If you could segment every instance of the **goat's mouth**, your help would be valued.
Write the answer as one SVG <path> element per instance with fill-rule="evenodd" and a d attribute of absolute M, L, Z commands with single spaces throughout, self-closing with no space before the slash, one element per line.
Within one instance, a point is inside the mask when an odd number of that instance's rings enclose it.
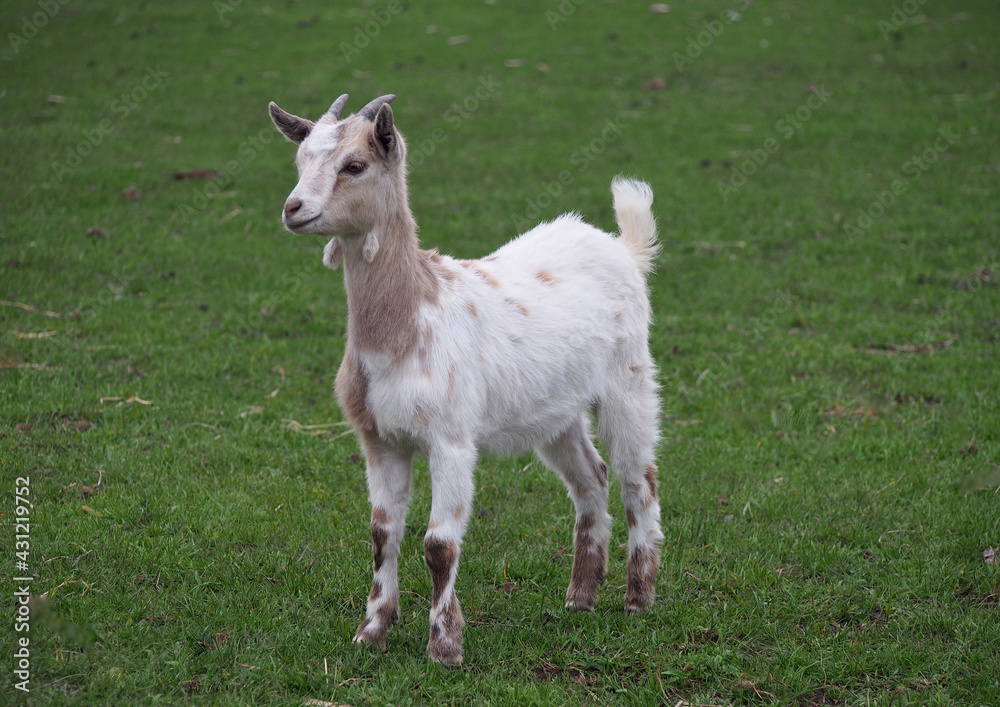
<path fill-rule="evenodd" d="M 293 222 L 286 219 L 285 224 L 286 228 L 294 232 L 298 232 L 310 224 L 316 221 L 322 214 L 317 214 L 312 217 Z"/>

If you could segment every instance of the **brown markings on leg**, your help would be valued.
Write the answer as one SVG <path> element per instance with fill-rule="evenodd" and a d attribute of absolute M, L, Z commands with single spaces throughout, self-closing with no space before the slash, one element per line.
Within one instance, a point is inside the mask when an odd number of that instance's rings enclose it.
<path fill-rule="evenodd" d="M 659 563 L 659 549 L 652 545 L 636 549 L 629 558 L 627 568 L 627 585 L 625 598 L 626 608 L 629 613 L 636 613 L 644 610 L 652 604 L 655 592 L 655 581 Z"/>
<path fill-rule="evenodd" d="M 603 583 L 607 557 L 606 548 L 599 547 L 591 534 L 596 522 L 593 515 L 588 514 L 581 517 L 576 524 L 575 535 L 574 560 L 571 575 L 571 581 L 566 594 L 566 607 L 588 612 L 594 608 L 598 588 Z"/>
<path fill-rule="evenodd" d="M 595 468 L 594 474 L 599 483 L 602 488 L 607 486 L 608 482 L 608 465 L 602 460 L 598 460 L 598 463 Z"/>
<path fill-rule="evenodd" d="M 649 497 L 644 503 L 644 507 L 648 509 L 658 500 L 658 493 L 657 468 L 651 461 L 646 467 L 644 476 L 649 490 Z"/>
<path fill-rule="evenodd" d="M 432 580 L 432 607 L 437 607 L 451 576 L 451 572 L 457 558 L 457 549 L 454 543 L 450 541 L 444 541 L 431 537 L 424 540 L 425 558 Z"/>
<path fill-rule="evenodd" d="M 383 653 L 387 651 L 387 643 L 386 638 L 389 627 L 398 621 L 398 597 L 390 596 L 375 612 L 373 617 L 364 619 L 358 628 L 354 638 L 355 642 L 365 645 L 376 645 Z M 375 594 L 376 585 L 381 593 L 381 587 L 375 582 L 371 593 Z"/>
<path fill-rule="evenodd" d="M 463 659 L 462 652 L 462 629 L 464 625 L 464 619 L 456 597 L 452 594 L 446 606 L 442 608 L 435 623 L 431 626 L 430 637 L 426 651 L 428 657 L 437 662 L 447 665 L 460 665 Z"/>
<path fill-rule="evenodd" d="M 374 568 L 375 572 L 379 572 L 384 560 L 384 550 L 388 537 L 388 532 L 385 526 L 378 523 L 373 519 L 371 525 L 371 532 L 373 544 L 373 552 Z"/>
<path fill-rule="evenodd" d="M 626 508 L 626 520 L 628 528 L 635 528 L 637 525 L 637 520 L 634 512 L 630 508 Z"/>
<path fill-rule="evenodd" d="M 382 588 L 381 584 L 378 580 L 374 580 L 372 586 L 371 591 L 369 597 L 369 602 L 375 602 L 381 597 L 382 593 Z"/>

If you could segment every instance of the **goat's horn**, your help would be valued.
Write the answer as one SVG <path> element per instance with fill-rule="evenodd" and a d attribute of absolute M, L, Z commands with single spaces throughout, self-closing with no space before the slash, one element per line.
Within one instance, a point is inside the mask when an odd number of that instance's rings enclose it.
<path fill-rule="evenodd" d="M 374 121 L 377 114 L 382 105 L 392 102 L 397 97 L 393 94 L 388 94 L 373 100 L 358 112 L 358 115 L 364 117 L 370 121 Z"/>
<path fill-rule="evenodd" d="M 342 94 L 335 100 L 327 112 L 333 115 L 336 119 L 340 120 L 340 114 L 345 106 L 348 99 L 348 94 Z"/>

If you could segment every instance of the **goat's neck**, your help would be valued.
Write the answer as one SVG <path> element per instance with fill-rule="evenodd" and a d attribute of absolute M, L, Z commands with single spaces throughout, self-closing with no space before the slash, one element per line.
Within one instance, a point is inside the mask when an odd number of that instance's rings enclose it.
<path fill-rule="evenodd" d="M 419 338 L 417 313 L 423 301 L 433 301 L 437 295 L 437 279 L 417 241 L 415 221 L 406 205 L 379 219 L 372 233 L 378 244 L 378 250 L 369 261 L 364 252 L 367 233 L 344 239 L 344 273 L 348 304 L 348 340 L 355 350 L 388 354 L 394 362 L 403 359 L 416 345 Z"/>

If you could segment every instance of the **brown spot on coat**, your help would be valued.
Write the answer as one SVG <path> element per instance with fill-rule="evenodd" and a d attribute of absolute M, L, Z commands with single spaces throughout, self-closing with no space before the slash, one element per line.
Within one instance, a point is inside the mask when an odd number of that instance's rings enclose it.
<path fill-rule="evenodd" d="M 377 423 L 367 404 L 367 396 L 369 381 L 358 357 L 349 341 L 340 367 L 336 378 L 335 387 L 336 395 L 340 406 L 356 431 L 362 432 L 377 433 Z"/>
<path fill-rule="evenodd" d="M 608 483 L 608 466 L 604 461 L 599 459 L 595 469 L 594 474 L 601 487 L 606 487 Z"/>
<path fill-rule="evenodd" d="M 648 486 L 650 494 L 653 499 L 658 499 L 658 490 L 657 471 L 656 466 L 652 463 L 648 463 L 646 469 L 644 476 Z"/>
<path fill-rule="evenodd" d="M 433 660 L 449 665 L 456 665 L 462 663 L 462 628 L 464 624 L 464 619 L 456 597 L 452 594 L 446 606 L 442 607 L 435 623 L 431 625 L 430 638 L 427 648 L 427 655 Z"/>
<path fill-rule="evenodd" d="M 490 273 L 474 264 L 471 267 L 472 272 L 494 289 L 500 289 L 500 282 Z"/>
<path fill-rule="evenodd" d="M 626 508 L 626 520 L 628 528 L 635 528 L 637 525 L 637 520 L 635 514 L 631 508 Z"/>
<path fill-rule="evenodd" d="M 369 597 L 369 602 L 375 602 L 381 597 L 382 593 L 382 585 L 378 580 L 374 580 L 372 586 L 371 591 Z"/>
<path fill-rule="evenodd" d="M 599 546 L 588 531 L 593 528 L 594 518 L 588 515 L 582 517 L 577 524 L 574 552 L 574 558 L 570 584 L 566 594 L 566 605 L 577 610 L 590 611 L 595 607 L 598 588 L 603 583 L 607 562 L 607 549 L 603 546 Z"/>
<path fill-rule="evenodd" d="M 450 579 L 452 570 L 457 560 L 457 548 L 453 541 L 443 541 L 434 537 L 428 537 L 424 542 L 426 563 L 430 572 L 432 580 L 432 606 L 438 606 Z"/>
<path fill-rule="evenodd" d="M 469 312 L 473 317 L 478 318 L 479 314 L 478 313 L 478 309 L 473 301 L 469 300 L 466 302 L 466 306 Z"/>
<path fill-rule="evenodd" d="M 510 298 L 506 298 L 505 301 L 508 305 L 515 307 L 519 310 L 522 316 L 527 317 L 529 316 L 529 311 L 527 307 L 522 303 L 518 301 L 514 300 Z"/>
<path fill-rule="evenodd" d="M 386 525 L 390 524 L 390 519 L 387 510 L 379 505 L 373 508 L 371 516 L 371 520 L 373 524 Z"/>
<path fill-rule="evenodd" d="M 654 596 L 655 581 L 659 563 L 659 551 L 654 545 L 636 548 L 629 558 L 627 568 L 627 585 L 625 598 L 626 608 L 629 613 L 635 613 L 645 609 L 652 604 Z"/>
<path fill-rule="evenodd" d="M 556 284 L 556 280 L 550 271 L 546 269 L 542 269 L 536 274 L 536 278 L 544 284 L 551 286 L 553 286 Z"/>
<path fill-rule="evenodd" d="M 374 567 L 375 573 L 379 571 L 384 561 L 384 551 L 388 536 L 387 528 L 377 523 L 373 520 L 371 524 L 371 532 L 373 544 L 373 551 Z"/>

